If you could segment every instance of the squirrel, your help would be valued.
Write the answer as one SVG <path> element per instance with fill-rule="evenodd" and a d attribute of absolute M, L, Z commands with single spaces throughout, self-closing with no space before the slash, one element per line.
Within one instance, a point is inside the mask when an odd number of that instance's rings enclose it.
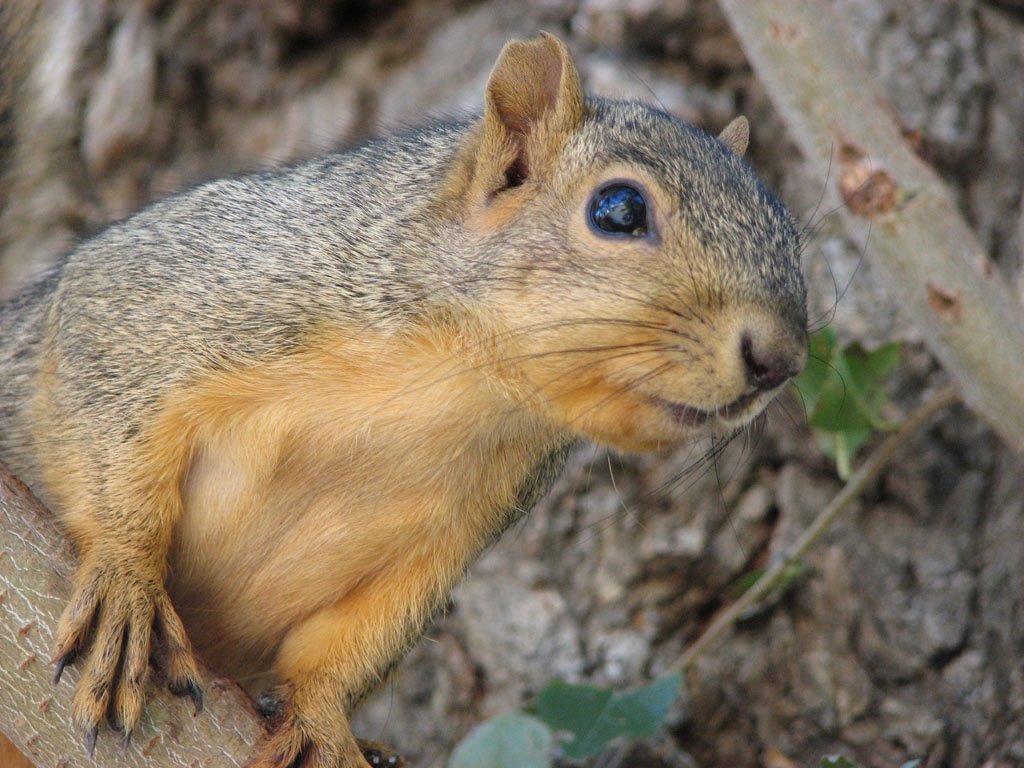
<path fill-rule="evenodd" d="M 73 723 L 92 745 L 104 717 L 128 736 L 139 721 L 151 653 L 171 690 L 201 703 L 194 652 L 236 680 L 273 669 L 273 723 L 249 765 L 253 768 L 366 768 L 365 745 L 352 735 L 348 717 L 408 649 L 470 562 L 550 488 L 574 442 L 586 438 L 625 452 L 655 451 L 702 435 L 732 434 L 753 419 L 807 360 L 806 291 L 799 267 L 800 235 L 791 215 L 743 162 L 749 124 L 738 117 L 717 138 L 646 104 L 587 98 L 565 43 L 544 32 L 538 39 L 506 43 L 487 81 L 482 117 L 439 124 L 275 171 L 212 181 L 156 203 L 91 238 L 0 309 L 0 456 L 53 510 L 81 553 L 70 599 L 56 632 L 56 675 L 78 659 L 83 673 L 73 698 Z"/>

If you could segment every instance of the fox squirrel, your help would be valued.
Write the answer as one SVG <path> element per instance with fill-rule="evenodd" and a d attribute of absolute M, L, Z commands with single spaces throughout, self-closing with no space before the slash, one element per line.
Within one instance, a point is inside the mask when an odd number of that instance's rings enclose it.
<path fill-rule="evenodd" d="M 89 240 L 0 311 L 0 456 L 53 509 L 81 552 L 73 592 L 56 634 L 56 672 L 80 658 L 83 674 L 74 694 L 73 723 L 92 744 L 104 717 L 128 735 L 139 721 L 152 646 L 170 689 L 201 704 L 192 646 L 225 674 L 240 678 L 273 669 L 275 722 L 250 766 L 352 768 L 368 764 L 348 725 L 350 713 L 402 655 L 470 562 L 550 486 L 572 442 L 583 437 L 625 451 L 651 451 L 699 435 L 733 432 L 754 417 L 807 359 L 806 304 L 794 220 L 742 162 L 749 128 L 740 117 L 716 139 L 647 105 L 585 98 L 575 64 L 563 42 L 546 35 L 505 45 L 487 83 L 482 118 L 440 125 L 278 171 L 207 183 L 151 206 Z"/>

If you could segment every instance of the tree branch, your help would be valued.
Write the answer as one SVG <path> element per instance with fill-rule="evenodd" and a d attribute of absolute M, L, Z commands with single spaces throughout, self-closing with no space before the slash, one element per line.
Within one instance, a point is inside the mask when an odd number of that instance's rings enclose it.
<path fill-rule="evenodd" d="M 52 635 L 68 595 L 68 579 L 74 561 L 68 543 L 43 505 L 0 462 L 0 727 L 16 746 L 40 766 L 114 766 L 128 768 L 184 766 L 223 767 L 244 765 L 261 731 L 260 719 L 247 696 L 237 686 L 204 670 L 201 682 L 206 698 L 203 712 L 194 717 L 190 700 L 177 698 L 152 679 L 147 685 L 147 703 L 141 723 L 127 749 L 122 748 L 120 735 L 110 730 L 101 731 L 92 759 L 86 755 L 81 735 L 72 732 L 70 716 L 73 686 L 80 676 L 74 667 L 67 668 L 61 685 L 53 686 Z"/>
<path fill-rule="evenodd" d="M 753 67 L 807 158 L 825 175 L 834 157 L 839 161 L 834 183 L 844 205 L 844 223 L 855 237 L 865 240 L 870 226 L 869 255 L 889 289 L 921 331 L 929 347 L 959 386 L 966 404 L 1019 453 L 1024 453 L 1024 398 L 1020 398 L 1020 382 L 1024 380 L 1024 313 L 964 220 L 943 180 L 914 153 L 832 5 L 821 0 L 719 0 Z"/>

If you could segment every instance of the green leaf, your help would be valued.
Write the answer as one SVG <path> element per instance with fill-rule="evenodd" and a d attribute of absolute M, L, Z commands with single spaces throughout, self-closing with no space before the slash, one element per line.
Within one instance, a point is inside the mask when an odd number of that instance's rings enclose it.
<path fill-rule="evenodd" d="M 869 427 L 864 429 L 819 433 L 821 445 L 825 454 L 836 462 L 838 475 L 844 481 L 848 480 L 852 474 L 852 459 L 867 442 L 873 430 Z"/>
<path fill-rule="evenodd" d="M 889 343 L 869 351 L 855 341 L 840 350 L 831 329 L 824 329 L 810 338 L 811 357 L 805 370 L 795 381 L 806 405 L 809 425 L 818 433 L 824 452 L 836 462 L 838 474 L 845 480 L 851 475 L 854 458 L 875 430 L 894 428 L 881 419 L 881 410 L 888 398 L 886 385 L 900 358 L 902 347 L 899 343 Z"/>
<path fill-rule="evenodd" d="M 553 735 L 548 726 L 533 717 L 520 712 L 512 712 L 480 724 L 464 739 L 457 745 L 448 763 L 448 768 L 552 768 Z"/>
<path fill-rule="evenodd" d="M 615 739 L 637 740 L 651 736 L 664 724 L 668 711 L 676 697 L 680 681 L 679 674 L 674 674 L 659 679 L 646 686 L 628 691 L 618 692 L 587 685 L 571 685 L 561 681 L 554 681 L 541 692 L 538 701 L 538 716 L 556 731 L 568 731 L 573 738 L 562 748 L 566 757 L 581 760 L 598 755 Z"/>
<path fill-rule="evenodd" d="M 883 380 L 888 378 L 894 371 L 902 355 L 902 343 L 892 342 L 881 346 L 873 351 L 865 353 L 864 364 L 872 378 L 876 380 Z"/>
<path fill-rule="evenodd" d="M 901 345 L 890 343 L 870 352 L 866 351 L 859 343 L 853 343 L 844 349 L 834 363 L 846 382 L 855 406 L 869 422 L 877 428 L 886 428 L 879 420 L 879 412 L 888 397 L 884 386 L 898 362 L 902 349 Z"/>
<path fill-rule="evenodd" d="M 829 432 L 842 432 L 853 429 L 871 428 L 872 422 L 870 417 L 857 402 L 850 387 L 837 380 L 825 386 L 818 397 L 816 409 L 811 415 L 809 420 L 812 427 L 819 430 Z"/>
<path fill-rule="evenodd" d="M 543 689 L 538 697 L 537 714 L 546 724 L 556 731 L 567 731 L 574 734 L 585 733 L 606 709 L 614 694 L 613 690 L 586 685 L 573 685 L 560 680 L 554 680 Z"/>
<path fill-rule="evenodd" d="M 809 358 L 804 370 L 795 380 L 796 385 L 803 397 L 808 413 L 814 412 L 818 396 L 829 379 L 832 372 L 830 367 L 835 341 L 834 333 L 830 328 L 826 328 L 811 336 L 809 343 Z"/>

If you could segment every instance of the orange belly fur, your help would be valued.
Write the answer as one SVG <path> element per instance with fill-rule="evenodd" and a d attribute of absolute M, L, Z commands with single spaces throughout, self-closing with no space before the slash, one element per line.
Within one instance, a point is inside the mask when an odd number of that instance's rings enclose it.
<path fill-rule="evenodd" d="M 453 367 L 450 347 L 436 344 L 436 333 L 428 344 L 415 339 L 375 343 L 344 341 L 294 355 L 270 365 L 209 379 L 166 408 L 157 432 L 170 441 L 189 434 L 192 448 L 181 484 L 183 508 L 172 542 L 168 587 L 198 650 L 223 672 L 243 681 L 268 673 L 290 628 L 325 610 L 333 617 L 329 631 L 337 632 L 348 614 L 352 621 L 366 621 L 365 585 L 378 581 L 385 587 L 372 598 L 381 611 L 402 609 L 403 596 L 444 595 L 471 560 L 499 531 L 522 483 L 559 438 L 556 432 L 494 393 L 472 366 Z M 276 671 L 288 675 L 303 665 L 302 653 L 292 649 Z"/>

